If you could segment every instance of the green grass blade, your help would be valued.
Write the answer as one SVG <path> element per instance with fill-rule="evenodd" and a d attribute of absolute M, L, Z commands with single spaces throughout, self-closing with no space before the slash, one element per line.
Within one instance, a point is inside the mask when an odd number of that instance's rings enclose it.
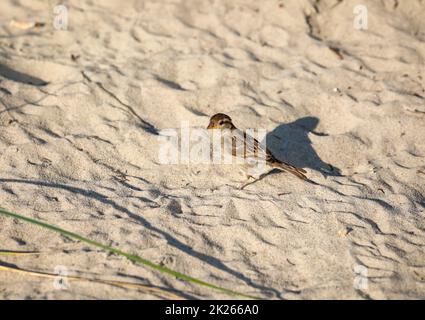
<path fill-rule="evenodd" d="M 39 252 L 25 251 L 18 251 L 4 250 L 0 250 L 0 256 L 20 256 L 33 255 L 37 255 L 41 254 Z"/>
<path fill-rule="evenodd" d="M 258 297 L 247 295 L 228 289 L 200 280 L 159 265 L 135 255 L 130 254 L 109 246 L 84 237 L 80 235 L 49 224 L 14 213 L 5 210 L 0 207 L 0 214 L 11 217 L 28 222 L 61 234 L 70 238 L 76 239 L 78 240 L 97 247 L 109 252 L 125 257 L 130 260 L 156 270 L 162 273 L 171 275 L 179 279 L 213 289 L 233 296 L 237 296 L 250 299 L 261 299 Z"/>

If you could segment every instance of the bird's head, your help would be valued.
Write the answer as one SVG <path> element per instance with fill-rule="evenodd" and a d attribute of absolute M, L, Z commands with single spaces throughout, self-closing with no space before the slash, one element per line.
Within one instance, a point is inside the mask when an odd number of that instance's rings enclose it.
<path fill-rule="evenodd" d="M 210 119 L 209 125 L 208 125 L 207 129 L 222 129 L 220 130 L 227 129 L 234 129 L 235 127 L 232 122 L 231 118 L 227 115 L 222 113 L 218 113 L 213 116 Z"/>

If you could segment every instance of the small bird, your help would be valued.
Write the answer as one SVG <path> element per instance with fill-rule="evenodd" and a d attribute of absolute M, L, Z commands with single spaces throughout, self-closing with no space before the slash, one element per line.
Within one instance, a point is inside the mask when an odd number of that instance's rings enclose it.
<path fill-rule="evenodd" d="M 207 129 L 217 129 L 222 130 L 223 136 L 231 137 L 231 150 L 232 156 L 246 160 L 245 170 L 247 168 L 247 182 L 240 188 L 242 189 L 251 184 L 261 179 L 269 172 L 275 168 L 292 173 L 299 178 L 303 180 L 308 180 L 305 175 L 306 171 L 279 160 L 273 155 L 267 147 L 261 144 L 254 138 L 239 129 L 232 123 L 232 119 L 227 115 L 222 113 L 217 113 L 211 117 Z M 249 182 L 250 178 L 254 178 L 254 181 Z M 263 167 L 258 165 L 264 163 Z"/>

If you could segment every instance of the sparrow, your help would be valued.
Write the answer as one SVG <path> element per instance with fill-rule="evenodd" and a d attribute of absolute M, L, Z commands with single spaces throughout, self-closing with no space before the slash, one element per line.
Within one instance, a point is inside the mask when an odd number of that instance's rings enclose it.
<path fill-rule="evenodd" d="M 309 180 L 305 175 L 307 172 L 303 169 L 284 162 L 277 159 L 268 148 L 260 143 L 254 138 L 236 127 L 233 123 L 231 118 L 227 115 L 222 113 L 217 113 L 211 117 L 207 129 L 221 129 L 224 136 L 230 137 L 232 142 L 230 147 L 231 149 L 226 152 L 231 152 L 233 157 L 242 158 L 244 159 L 246 172 L 248 180 L 241 188 L 242 189 L 251 184 L 263 178 L 268 173 L 275 168 L 292 173 L 294 175 L 303 180 Z M 252 177 L 255 181 L 249 182 L 249 181 Z"/>

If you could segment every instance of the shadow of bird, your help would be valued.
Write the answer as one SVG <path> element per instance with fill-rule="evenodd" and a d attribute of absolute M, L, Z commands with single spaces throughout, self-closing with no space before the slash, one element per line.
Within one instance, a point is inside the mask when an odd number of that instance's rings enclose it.
<path fill-rule="evenodd" d="M 341 172 L 340 169 L 322 160 L 315 150 L 309 137 L 309 134 L 320 136 L 325 136 L 328 134 L 320 133 L 314 131 L 319 123 L 319 119 L 315 117 L 304 117 L 287 124 L 281 124 L 272 131 L 267 134 L 266 139 L 268 147 L 277 158 L 283 161 L 288 162 L 297 167 L 308 168 L 321 172 L 323 176 L 341 176 Z"/>

